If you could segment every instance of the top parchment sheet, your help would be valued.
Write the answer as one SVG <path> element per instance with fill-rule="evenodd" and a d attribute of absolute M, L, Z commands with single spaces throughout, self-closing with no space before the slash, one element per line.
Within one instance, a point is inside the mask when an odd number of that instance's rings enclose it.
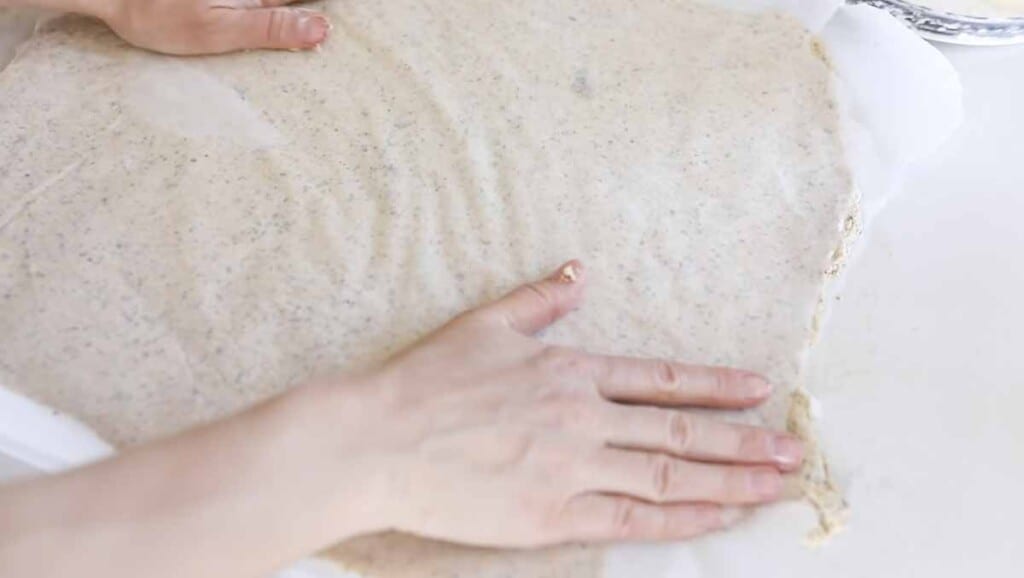
<path fill-rule="evenodd" d="M 400 349 L 453 315 L 576 256 L 585 261 L 591 282 L 586 305 L 543 337 L 591 350 L 738 366 L 763 372 L 778 385 L 772 401 L 741 419 L 785 427 L 826 276 L 849 224 L 854 198 L 840 139 L 829 66 L 819 43 L 794 20 L 778 14 L 739 14 L 687 1 L 520 2 L 395 0 L 327 2 L 336 29 L 321 54 L 259 53 L 179 60 L 130 49 L 99 24 L 77 19 L 58 20 L 31 40 L 0 78 L 0 231 L 0 382 L 80 418 L 118 445 L 137 443 L 222 416 L 282 390 L 310 373 L 373 363 Z M 474 551 L 390 536 L 351 543 L 337 554 L 368 576 L 488 575 L 583 576 L 595 572 L 595 550 L 577 548 L 514 554 Z"/>

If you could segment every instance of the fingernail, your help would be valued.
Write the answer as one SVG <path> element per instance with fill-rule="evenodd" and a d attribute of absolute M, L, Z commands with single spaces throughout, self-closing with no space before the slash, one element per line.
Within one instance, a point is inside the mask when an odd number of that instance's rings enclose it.
<path fill-rule="evenodd" d="M 782 491 L 782 481 L 781 476 L 778 472 L 770 470 L 761 470 L 753 473 L 751 477 L 751 483 L 754 493 L 760 497 L 769 498 L 777 496 Z"/>
<path fill-rule="evenodd" d="M 786 435 L 776 435 L 773 440 L 773 445 L 772 456 L 775 461 L 781 464 L 792 466 L 799 464 L 802 460 L 803 456 L 803 443 L 798 439 L 792 436 Z"/>
<path fill-rule="evenodd" d="M 574 283 L 578 281 L 582 273 L 582 266 L 577 262 L 573 261 L 566 264 L 556 273 L 555 278 L 558 281 L 564 283 Z"/>
<path fill-rule="evenodd" d="M 298 24 L 299 32 L 303 42 L 314 45 L 318 45 L 326 39 L 330 24 L 324 16 L 317 14 L 311 15 L 302 15 Z"/>
<path fill-rule="evenodd" d="M 769 395 L 773 389 L 773 385 L 760 375 L 751 374 L 743 379 L 743 384 L 746 391 L 748 391 L 750 396 L 758 398 L 765 397 Z"/>

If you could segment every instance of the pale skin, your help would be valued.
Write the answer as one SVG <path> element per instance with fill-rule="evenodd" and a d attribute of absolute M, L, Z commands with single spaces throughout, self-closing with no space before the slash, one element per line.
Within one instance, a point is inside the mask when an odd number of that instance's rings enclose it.
<path fill-rule="evenodd" d="M 328 38 L 331 27 L 327 15 L 299 7 L 288 6 L 297 0 L 0 0 L 0 6 L 29 6 L 61 12 L 70 12 L 92 16 L 105 22 L 113 31 L 131 44 L 153 51 L 178 55 L 217 54 L 250 49 L 274 49 L 307 50 L 316 48 Z"/>
<path fill-rule="evenodd" d="M 765 400 L 772 390 L 766 379 L 747 371 L 658 360 L 603 356 L 546 344 L 534 335 L 574 310 L 582 300 L 587 278 L 580 262 L 565 263 L 546 279 L 519 287 L 500 300 L 466 312 L 396 357 L 366 372 L 315 380 L 234 416 L 66 473 L 0 487 L 0 576 L 204 577 L 262 577 L 295 559 L 349 538 L 390 529 L 475 546 L 530 548 L 568 542 L 684 539 L 726 528 L 749 509 L 782 498 L 783 476 L 799 468 L 804 453 L 800 440 L 784 432 L 730 424 L 687 408 L 747 409 Z M 325 41 L 330 27 L 323 15 L 284 7 L 284 0 L 33 0 L 37 7 L 95 15 L 128 41 L 151 50 L 176 54 L 218 53 L 253 48 L 310 49 Z"/>
<path fill-rule="evenodd" d="M 742 370 L 688 365 L 669 361 L 592 355 L 570 348 L 549 346 L 533 335 L 578 307 L 586 282 L 581 264 L 572 261 L 544 280 L 522 286 L 498 301 L 462 314 L 400 355 L 367 372 L 314 381 L 233 417 L 65 474 L 10 485 L 0 491 L 0 574 L 7 576 L 168 576 L 257 577 L 340 540 L 384 530 L 396 530 L 443 540 L 494 547 L 528 548 L 561 543 L 631 540 L 681 540 L 721 529 L 736 521 L 743 510 L 782 498 L 783 475 L 800 467 L 802 444 L 790 434 L 737 425 L 687 411 L 686 407 L 747 408 L 762 402 L 772 389 L 762 377 Z"/>

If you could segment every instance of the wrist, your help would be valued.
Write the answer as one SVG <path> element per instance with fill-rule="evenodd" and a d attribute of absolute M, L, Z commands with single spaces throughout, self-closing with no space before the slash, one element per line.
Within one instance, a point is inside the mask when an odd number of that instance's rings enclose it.
<path fill-rule="evenodd" d="M 387 457 L 374 450 L 373 425 L 379 423 L 377 405 L 367 383 L 363 379 L 342 377 L 330 380 L 319 380 L 298 386 L 279 398 L 277 436 L 283 445 L 279 451 L 286 453 L 301 477 L 311 503 L 315 503 L 323 515 L 322 522 L 327 535 L 325 545 L 349 538 L 391 529 L 390 501 L 393 468 L 389 466 Z"/>

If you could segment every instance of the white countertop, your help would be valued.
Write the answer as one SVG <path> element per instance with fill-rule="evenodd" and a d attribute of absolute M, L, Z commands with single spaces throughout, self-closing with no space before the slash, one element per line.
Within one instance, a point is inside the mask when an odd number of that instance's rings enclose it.
<path fill-rule="evenodd" d="M 1024 516 L 1024 257 L 1024 62 L 1024 46 L 980 49 L 943 47 L 960 74 L 964 87 L 965 123 L 941 150 L 912 171 L 903 192 L 877 218 L 846 273 L 845 282 L 813 358 L 809 380 L 825 411 L 820 427 L 841 479 L 846 483 L 853 514 L 847 532 L 820 551 L 820 568 L 832 578 L 848 576 L 1010 576 L 1020 571 L 1020 521 Z"/>

